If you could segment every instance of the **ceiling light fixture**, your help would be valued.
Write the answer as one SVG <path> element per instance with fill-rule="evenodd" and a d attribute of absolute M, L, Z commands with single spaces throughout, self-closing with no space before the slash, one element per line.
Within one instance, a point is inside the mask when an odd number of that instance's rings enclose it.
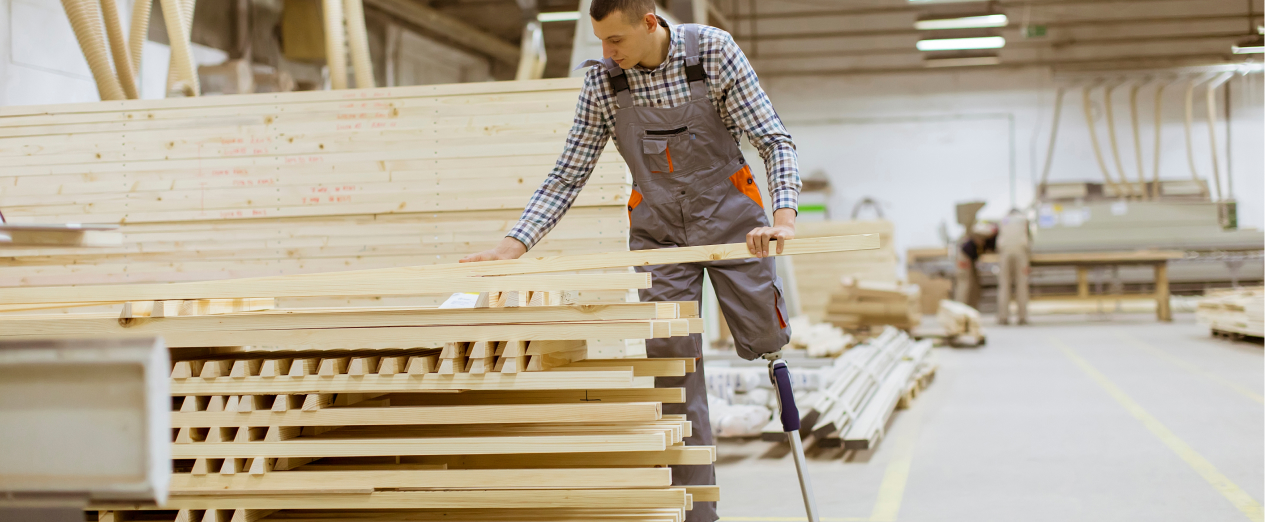
<path fill-rule="evenodd" d="M 579 11 L 564 11 L 562 12 L 544 12 L 538 13 L 537 17 L 538 21 L 543 23 L 548 22 L 577 21 L 580 15 Z"/>
<path fill-rule="evenodd" d="M 1004 27 L 1009 23 L 1006 14 L 988 14 L 990 15 L 968 16 L 920 20 L 915 22 L 915 29 L 922 30 L 963 29 L 978 28 Z"/>
<path fill-rule="evenodd" d="M 988 36 L 984 37 L 962 38 L 932 39 L 921 40 L 917 42 L 916 46 L 919 51 L 945 51 L 979 49 L 994 49 L 1004 47 L 1005 43 L 1004 37 L 998 36 Z"/>

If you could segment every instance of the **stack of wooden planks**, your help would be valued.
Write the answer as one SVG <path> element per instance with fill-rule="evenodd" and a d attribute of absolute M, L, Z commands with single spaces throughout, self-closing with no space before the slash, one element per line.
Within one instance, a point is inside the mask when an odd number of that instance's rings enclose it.
<path fill-rule="evenodd" d="M 0 256 L 0 287 L 195 281 L 456 262 L 462 256 L 494 246 L 515 223 L 533 191 L 548 174 L 564 144 L 581 82 L 576 79 L 146 100 L 0 109 L 0 209 L 9 223 L 97 223 L 121 225 L 122 245 L 88 249 L 5 249 Z M 631 191 L 625 165 L 613 150 L 603 155 L 575 206 L 532 254 L 551 255 L 627 250 L 627 199 Z M 302 300 L 292 306 L 435 305 L 441 297 L 415 297 L 352 302 L 336 297 Z M 589 292 L 585 301 L 623 301 L 624 292 Z M 287 298 L 280 305 L 286 308 L 300 298 Z"/>
<path fill-rule="evenodd" d="M 883 326 L 892 326 L 909 331 L 921 322 L 921 300 L 918 286 L 899 283 L 886 283 L 860 280 L 849 277 L 843 277 L 839 281 L 826 309 L 826 321 L 849 331 L 864 334 Z"/>
<path fill-rule="evenodd" d="M 836 281 L 845 276 L 867 281 L 894 284 L 897 280 L 897 256 L 893 242 L 893 226 L 890 221 L 806 221 L 796 224 L 796 237 L 805 238 L 823 237 L 856 234 L 877 234 L 880 238 L 880 248 L 875 250 L 831 253 L 797 256 L 791 260 L 801 313 L 814 322 L 822 322 L 828 314 L 826 310 Z"/>
<path fill-rule="evenodd" d="M 1265 288 L 1255 287 L 1209 291 L 1198 303 L 1196 313 L 1198 322 L 1209 327 L 1214 335 L 1257 337 L 1265 337 Z"/>
<path fill-rule="evenodd" d="M 931 341 L 915 341 L 902 331 L 888 326 L 881 334 L 849 350 L 835 360 L 833 365 L 823 370 L 820 388 L 808 394 L 800 404 L 801 436 L 812 435 L 818 448 L 872 449 L 883 436 L 888 420 L 895 409 L 909 406 L 910 401 L 933 380 L 938 366 L 931 357 Z M 764 430 L 764 439 L 773 441 L 784 440 L 780 420 L 776 418 Z"/>
<path fill-rule="evenodd" d="M 101 502 L 92 506 L 100 520 L 142 519 L 211 522 L 263 520 L 634 520 L 681 521 L 694 502 L 718 500 L 716 487 L 672 487 L 669 465 L 705 465 L 715 460 L 715 448 L 681 445 L 693 428 L 683 416 L 662 414 L 662 404 L 685 402 L 683 388 L 654 389 L 655 376 L 682 376 L 694 369 L 694 359 L 592 359 L 587 345 L 591 339 L 641 339 L 690 335 L 702 331 L 696 303 L 576 303 L 577 290 L 634 290 L 650 286 L 649 273 L 551 274 L 622 267 L 751 258 L 744 243 L 435 266 L 409 267 L 187 283 L 0 289 L 0 305 L 19 309 L 126 302 L 129 315 L 61 314 L 0 316 L 0 340 L 161 336 L 172 349 L 173 482 L 167 506 Z M 471 308 L 413 307 L 276 309 L 270 298 L 409 295 L 466 291 L 482 292 Z M 877 247 L 877 236 L 791 240 L 784 249 L 789 254 Z"/>
<path fill-rule="evenodd" d="M 946 340 L 953 345 L 979 345 L 985 343 L 979 312 L 968 305 L 954 301 L 945 299 L 940 301 L 939 308 L 936 315 L 937 323 L 943 328 Z"/>

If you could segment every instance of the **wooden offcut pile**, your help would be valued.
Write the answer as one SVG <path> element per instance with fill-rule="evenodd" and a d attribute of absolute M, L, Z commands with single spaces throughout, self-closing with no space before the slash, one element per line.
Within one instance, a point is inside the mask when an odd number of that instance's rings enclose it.
<path fill-rule="evenodd" d="M 843 277 L 839 281 L 826 309 L 826 321 L 851 332 L 867 333 L 882 326 L 891 326 L 904 330 L 910 330 L 921 322 L 921 311 L 919 286 L 899 283 L 886 283 L 860 280 L 849 277 Z"/>
<path fill-rule="evenodd" d="M 950 300 L 941 300 L 936 316 L 937 322 L 943 329 L 946 340 L 951 344 L 963 344 L 976 345 L 983 344 L 985 339 L 981 324 L 979 312 L 968 305 Z"/>
<path fill-rule="evenodd" d="M 1228 335 L 1232 336 L 1265 337 L 1265 288 L 1257 287 L 1210 291 L 1198 302 L 1196 316 L 1199 323 L 1208 326 L 1214 334 Z"/>
<path fill-rule="evenodd" d="M 877 336 L 845 352 L 820 376 L 820 388 L 797 402 L 801 418 L 801 436 L 811 436 L 819 447 L 842 447 L 846 449 L 872 449 L 884 436 L 888 420 L 897 407 L 906 407 L 933 379 L 938 366 L 931 356 L 932 345 L 930 341 L 915 341 L 902 331 L 888 326 Z M 763 439 L 775 441 L 785 440 L 779 418 L 775 418 L 764 431 Z"/>

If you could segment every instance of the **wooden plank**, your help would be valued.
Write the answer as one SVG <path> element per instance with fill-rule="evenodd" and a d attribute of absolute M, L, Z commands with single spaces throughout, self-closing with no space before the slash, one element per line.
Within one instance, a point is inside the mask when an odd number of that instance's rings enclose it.
<path fill-rule="evenodd" d="M 526 489 L 378 492 L 367 494 L 226 495 L 208 496 L 172 496 L 162 509 L 409 509 L 428 508 L 458 509 L 489 505 L 505 508 L 527 509 L 580 508 L 630 508 L 681 507 L 685 505 L 685 490 L 681 488 L 659 489 Z M 97 509 L 159 509 L 154 506 L 114 503 L 101 503 L 89 507 Z"/>
<path fill-rule="evenodd" d="M 570 290 L 635 289 L 650 288 L 650 275 L 641 273 L 584 274 L 457 278 L 423 272 L 415 275 L 397 274 L 392 280 L 373 273 L 358 277 L 361 271 L 327 274 L 333 277 L 296 280 L 272 278 L 259 278 L 243 280 L 149 285 L 115 285 L 72 287 L 12 288 L 0 289 L 0 304 L 19 304 L 145 301 L 154 300 L 271 297 L 336 296 L 372 295 L 410 295 L 461 292 L 506 291 L 514 289 L 545 290 L 565 289 Z"/>
<path fill-rule="evenodd" d="M 661 417 L 661 404 L 649 402 L 622 403 L 483 405 L 461 406 L 430 406 L 331 408 L 312 411 L 293 410 L 282 412 L 259 410 L 248 413 L 230 412 L 173 412 L 171 421 L 174 428 L 253 426 L 303 426 L 406 425 L 451 424 L 458 420 L 461 424 L 497 424 L 583 422 L 589 423 L 654 421 Z"/>
<path fill-rule="evenodd" d="M 630 466 L 705 465 L 715 463 L 717 449 L 713 446 L 671 446 L 662 451 L 624 451 L 589 453 L 519 454 L 491 455 L 460 455 L 436 457 L 436 462 L 445 462 L 451 467 L 481 469 L 523 468 L 556 468 Z"/>
<path fill-rule="evenodd" d="M 249 443 L 211 442 L 172 445 L 172 459 L 200 458 L 268 458 L 291 457 L 361 457 L 415 455 L 521 454 L 540 453 L 576 453 L 626 451 L 662 451 L 668 446 L 663 432 L 628 434 L 515 436 L 511 437 L 428 437 L 424 438 L 319 440 L 299 439 L 280 442 L 253 442 Z"/>
<path fill-rule="evenodd" d="M 428 405 L 509 404 L 573 403 L 659 402 L 680 404 L 685 402 L 685 392 L 683 388 L 645 388 L 597 389 L 557 389 L 505 391 L 501 390 L 473 390 L 451 394 L 394 394 L 389 396 L 392 405 Z"/>
<path fill-rule="evenodd" d="M 568 372 L 531 372 L 508 374 L 496 372 L 479 375 L 464 374 L 442 375 L 433 373 L 420 375 L 398 374 L 388 376 L 376 375 L 355 376 L 341 375 L 328 376 L 309 375 L 301 377 L 282 376 L 269 378 L 259 377 L 234 378 L 222 377 L 207 379 L 197 377 L 176 381 L 171 384 L 171 393 L 175 396 L 242 395 L 277 395 L 323 393 L 391 393 L 459 390 L 549 390 L 572 389 L 610 389 L 652 387 L 654 383 L 634 377 L 631 371 L 572 371 Z"/>
<path fill-rule="evenodd" d="M 52 247 L 93 248 L 118 246 L 122 244 L 122 234 L 112 227 L 46 226 L 30 225 L 0 224 L 0 250 L 37 247 L 46 248 Z"/>
<path fill-rule="evenodd" d="M 172 474 L 171 491 L 173 495 L 186 496 L 198 493 L 211 494 L 264 494 L 288 491 L 313 493 L 333 489 L 385 488 L 450 489 L 500 489 L 509 488 L 552 489 L 665 488 L 671 485 L 670 469 L 664 468 L 574 468 L 570 469 L 429 470 L 290 471 L 252 475 L 246 474 L 197 476 L 185 473 Z"/>
<path fill-rule="evenodd" d="M 86 314 L 39 316 L 25 316 L 20 319 L 0 317 L 0 335 L 65 335 L 82 334 L 105 335 L 121 334 L 140 335 L 168 335 L 178 333 L 269 330 L 291 330 L 309 328 L 331 328 L 514 324 L 546 322 L 645 320 L 660 318 L 666 308 L 654 303 L 611 303 L 493 309 L 385 308 L 325 309 L 299 309 L 268 312 L 154 318 L 138 317 L 128 320 L 120 320 L 112 314 Z"/>
<path fill-rule="evenodd" d="M 632 368 L 635 376 L 683 376 L 694 371 L 694 358 L 665 358 L 631 359 L 589 359 L 571 362 L 563 367 L 569 369 L 593 369 L 607 367 L 619 367 L 624 366 Z"/>

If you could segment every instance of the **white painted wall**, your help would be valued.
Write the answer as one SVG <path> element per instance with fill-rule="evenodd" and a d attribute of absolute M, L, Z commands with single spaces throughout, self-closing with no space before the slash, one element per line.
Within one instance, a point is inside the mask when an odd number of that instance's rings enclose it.
<path fill-rule="evenodd" d="M 941 244 L 937 229 L 943 222 L 953 238 L 960 232 L 955 223 L 954 203 L 978 198 L 988 202 L 980 216 L 999 219 L 1012 205 L 1022 207 L 1030 204 L 1045 157 L 1057 85 L 1049 72 L 1041 69 L 977 71 L 962 70 L 908 74 L 762 79 L 762 83 L 797 143 L 802 173 L 824 170 L 836 188 L 831 205 L 843 218 L 866 195 L 882 202 L 887 217 L 895 222 L 897 248 L 902 253 L 907 247 Z M 1265 134 L 1265 111 L 1260 74 L 1232 79 L 1231 171 L 1241 227 L 1262 227 L 1265 216 L 1265 158 L 1261 157 Z M 1079 90 L 1067 93 L 1049 181 L 1102 181 L 1102 174 L 1093 156 Z M 1181 87 L 1169 87 L 1164 96 L 1161 178 L 1188 179 Z M 1114 93 L 1116 132 L 1125 172 L 1137 179 L 1126 87 Z M 1144 162 L 1149 176 L 1153 165 L 1153 88 L 1144 87 L 1139 97 Z M 1212 169 L 1205 113 L 1202 102 L 1195 109 L 1194 148 L 1200 175 L 1206 178 Z M 1092 108 L 1107 163 L 1115 173 L 1104 122 L 1101 90 L 1096 90 Z M 1219 108 L 1217 129 L 1223 177 L 1225 170 L 1225 123 Z"/>

